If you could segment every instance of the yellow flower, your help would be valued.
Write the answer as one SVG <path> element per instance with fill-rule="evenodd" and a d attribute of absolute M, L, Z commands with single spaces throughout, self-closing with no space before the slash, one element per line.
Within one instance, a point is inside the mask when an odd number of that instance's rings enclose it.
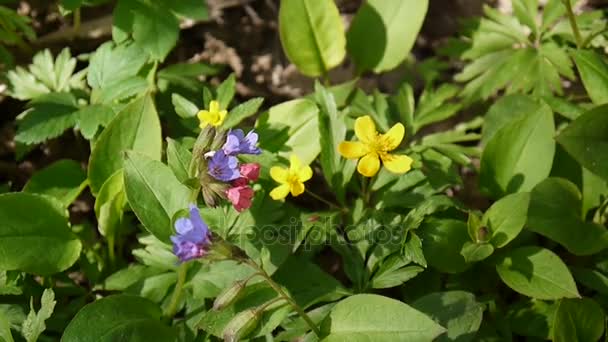
<path fill-rule="evenodd" d="M 367 177 L 373 177 L 378 171 L 380 167 L 380 159 L 385 167 L 391 172 L 399 174 L 405 173 L 411 169 L 412 159 L 405 155 L 396 155 L 388 153 L 397 148 L 403 139 L 405 132 L 404 126 L 400 123 L 395 124 L 386 134 L 379 134 L 376 130 L 375 124 L 370 116 L 361 116 L 355 122 L 355 134 L 360 141 L 346 141 L 339 144 L 338 149 L 340 154 L 344 157 L 350 159 L 356 159 L 361 158 L 358 163 L 357 169 L 360 174 Z"/>
<path fill-rule="evenodd" d="M 220 106 L 218 101 L 213 100 L 209 104 L 209 110 L 202 110 L 198 112 L 197 116 L 200 122 L 200 128 L 204 128 L 208 125 L 214 126 L 218 126 L 222 124 L 227 114 L 227 110 L 220 110 Z"/>
<path fill-rule="evenodd" d="M 290 165 L 289 169 L 277 166 L 270 168 L 270 175 L 272 179 L 281 184 L 270 192 L 271 199 L 278 200 L 284 199 L 291 191 L 291 195 L 295 197 L 303 193 L 305 190 L 304 182 L 312 178 L 313 172 L 309 165 L 303 165 L 299 158 L 295 155 L 290 156 Z"/>

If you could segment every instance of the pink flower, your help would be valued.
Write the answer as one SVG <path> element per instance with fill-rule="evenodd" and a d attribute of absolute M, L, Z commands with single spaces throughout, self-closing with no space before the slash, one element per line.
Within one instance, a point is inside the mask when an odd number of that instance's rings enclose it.
<path fill-rule="evenodd" d="M 258 180 L 260 173 L 260 164 L 256 163 L 245 163 L 240 166 L 240 175 L 250 181 L 254 182 Z"/>
<path fill-rule="evenodd" d="M 250 186 L 246 185 L 238 185 L 240 186 L 235 186 L 227 190 L 226 193 L 227 197 L 237 211 L 240 212 L 251 207 L 252 199 L 254 195 L 254 191 Z"/>

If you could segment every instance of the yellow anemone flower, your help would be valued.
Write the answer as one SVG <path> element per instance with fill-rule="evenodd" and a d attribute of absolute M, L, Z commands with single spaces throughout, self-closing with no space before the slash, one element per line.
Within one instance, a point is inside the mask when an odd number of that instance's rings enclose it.
<path fill-rule="evenodd" d="M 345 141 L 340 143 L 338 147 L 339 153 L 344 157 L 350 159 L 356 159 L 361 158 L 358 163 L 357 169 L 360 174 L 367 177 L 373 177 L 378 171 L 380 167 L 380 159 L 385 167 L 391 172 L 399 174 L 405 173 L 411 169 L 412 159 L 405 155 L 400 155 L 390 154 L 389 152 L 397 148 L 403 139 L 405 132 L 404 126 L 400 123 L 395 124 L 386 134 L 379 134 L 376 129 L 374 122 L 370 116 L 363 116 L 356 119 L 355 124 L 355 135 L 361 141 Z"/>
<path fill-rule="evenodd" d="M 281 185 L 274 188 L 270 193 L 271 199 L 278 200 L 284 199 L 291 191 L 291 195 L 295 197 L 303 193 L 305 190 L 304 182 L 312 178 L 313 172 L 309 165 L 303 165 L 299 158 L 295 155 L 290 156 L 290 165 L 289 169 L 276 166 L 270 169 L 270 177 Z"/>
<path fill-rule="evenodd" d="M 218 101 L 212 100 L 209 104 L 209 110 L 202 110 L 198 112 L 197 116 L 200 122 L 200 128 L 204 128 L 208 125 L 215 126 L 219 126 L 223 123 L 225 118 L 227 114 L 227 110 L 220 110 L 220 105 Z"/>

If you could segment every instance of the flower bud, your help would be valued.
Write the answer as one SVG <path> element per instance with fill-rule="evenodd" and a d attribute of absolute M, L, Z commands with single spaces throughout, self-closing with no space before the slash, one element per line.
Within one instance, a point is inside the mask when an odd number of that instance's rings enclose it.
<path fill-rule="evenodd" d="M 223 332 L 224 342 L 236 342 L 241 340 L 251 333 L 257 326 L 260 320 L 261 313 L 255 308 L 251 308 L 237 314 L 225 327 Z"/>
<path fill-rule="evenodd" d="M 230 287 L 226 289 L 218 296 L 216 298 L 213 305 L 213 310 L 221 310 L 235 302 L 238 298 L 242 291 L 245 287 L 248 279 L 242 280 L 237 281 Z"/>
<path fill-rule="evenodd" d="M 245 178 L 250 181 L 254 182 L 258 180 L 260 173 L 260 164 L 256 163 L 245 163 L 240 166 L 240 170 L 241 176 Z"/>

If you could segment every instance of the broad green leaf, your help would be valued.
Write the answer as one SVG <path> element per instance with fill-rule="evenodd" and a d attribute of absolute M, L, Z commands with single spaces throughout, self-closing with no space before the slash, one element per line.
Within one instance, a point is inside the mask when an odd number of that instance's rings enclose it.
<path fill-rule="evenodd" d="M 152 59 L 163 61 L 176 44 L 179 36 L 179 23 L 174 15 L 167 13 L 166 5 L 159 3 L 139 3 L 138 10 L 133 15 L 133 37 L 138 46 L 148 53 Z"/>
<path fill-rule="evenodd" d="M 281 156 L 287 158 L 292 154 L 296 154 L 305 164 L 309 164 L 316 158 L 320 151 L 318 121 L 318 114 L 319 110 L 313 101 L 303 99 L 296 99 L 271 107 L 268 112 L 261 115 L 256 124 L 256 129 L 261 136 L 260 146 L 262 149 L 277 153 Z"/>
<path fill-rule="evenodd" d="M 404 303 L 397 300 L 373 294 L 359 294 L 347 298 L 341 301 L 333 307 L 329 315 L 324 321 L 323 328 L 329 335 L 321 341 L 326 342 L 360 342 L 367 341 L 382 342 L 405 341 L 417 342 L 430 341 L 446 331 L 445 329 L 436 323 L 429 317 Z"/>
<path fill-rule="evenodd" d="M 526 336 L 537 337 L 546 340 L 550 339 L 552 329 L 557 305 L 555 302 L 549 302 L 533 299 L 517 302 L 507 311 L 506 316 L 509 325 L 515 334 Z"/>
<path fill-rule="evenodd" d="M 96 198 L 94 208 L 98 223 L 98 229 L 101 235 L 106 237 L 109 243 L 113 243 L 116 232 L 120 225 L 123 217 L 124 208 L 126 204 L 126 196 L 124 192 L 124 182 L 123 169 L 117 171 L 104 182 Z M 113 246 L 109 246 L 111 249 Z"/>
<path fill-rule="evenodd" d="M 181 184 L 170 169 L 161 162 L 135 152 L 127 152 L 125 162 L 124 177 L 126 195 L 131 208 L 147 230 L 162 241 L 169 242 L 169 238 L 173 231 L 171 221 L 174 215 L 179 211 L 187 208 L 191 192 L 185 185 Z"/>
<path fill-rule="evenodd" d="M 140 48 L 135 44 L 123 44 L 115 46 L 112 42 L 106 42 L 99 47 L 91 57 L 87 74 L 87 82 L 91 88 L 105 88 L 112 84 L 117 84 L 121 81 L 136 75 L 148 60 L 148 55 Z"/>
<path fill-rule="evenodd" d="M 556 139 L 572 157 L 587 169 L 606 180 L 608 180 L 608 154 L 604 152 L 608 150 L 608 105 L 604 105 L 593 109 L 582 115 L 572 122 L 558 135 Z"/>
<path fill-rule="evenodd" d="M 591 100 L 597 105 L 608 103 L 608 64 L 602 56 L 591 50 L 572 50 L 571 54 L 576 64 L 583 83 Z"/>
<path fill-rule="evenodd" d="M 51 196 L 59 200 L 67 208 L 79 195 L 86 186 L 86 174 L 80 165 L 74 160 L 60 160 L 37 172 L 31 177 L 22 190 L 23 192 L 34 193 Z"/>
<path fill-rule="evenodd" d="M 170 138 L 167 138 L 167 148 L 166 146 L 167 163 L 179 181 L 183 183 L 190 177 L 189 175 L 190 165 L 192 158 L 192 153 L 182 144 Z"/>
<path fill-rule="evenodd" d="M 590 209 L 592 209 L 600 206 L 602 200 L 602 196 L 608 193 L 608 180 L 602 178 L 582 167 L 582 209 L 581 213 L 585 218 Z"/>
<path fill-rule="evenodd" d="M 78 127 L 83 137 L 89 140 L 93 139 L 101 127 L 106 127 L 112 120 L 116 114 L 112 108 L 106 105 L 96 104 L 84 107 L 78 110 Z"/>
<path fill-rule="evenodd" d="M 460 253 L 464 258 L 467 263 L 473 263 L 478 262 L 487 258 L 494 253 L 494 248 L 492 244 L 481 242 L 477 243 L 475 242 L 467 241 L 463 246 Z"/>
<path fill-rule="evenodd" d="M 538 111 L 551 112 L 549 108 L 541 102 L 530 96 L 518 94 L 514 94 L 499 98 L 489 109 L 484 117 L 482 132 L 482 144 L 486 145 L 489 140 L 503 127 L 513 121 L 518 120 Z"/>
<path fill-rule="evenodd" d="M 230 110 L 230 112 L 227 116 L 223 124 L 223 127 L 228 128 L 232 128 L 236 126 L 244 120 L 257 113 L 262 104 L 264 99 L 260 97 L 257 97 L 240 104 Z"/>
<path fill-rule="evenodd" d="M 38 195 L 25 193 L 9 193 L 0 195 L 0 244 L 0 270 L 16 270 L 43 275 L 48 275 L 60 272 L 74 264 L 80 255 L 81 243 L 77 236 L 73 234 L 68 225 L 67 213 L 60 203 L 55 199 Z"/>
<path fill-rule="evenodd" d="M 98 300 L 87 305 L 79 311 L 66 328 L 61 339 L 64 342 L 104 342 L 127 341 L 139 342 L 154 341 L 176 341 L 176 334 L 172 328 L 161 323 L 161 310 L 157 305 L 145 298 L 129 295 L 113 295 Z"/>
<path fill-rule="evenodd" d="M 103 88 L 99 89 L 94 89 L 91 94 L 91 99 L 92 103 L 100 103 L 109 105 L 113 105 L 120 101 L 126 101 L 139 95 L 145 92 L 150 86 L 149 82 L 144 78 L 140 76 L 133 76 L 122 80 L 111 83 Z"/>
<path fill-rule="evenodd" d="M 123 153 L 128 150 L 144 153 L 151 158 L 159 160 L 161 156 L 161 149 L 162 143 L 160 122 L 152 98 L 147 95 L 129 104 L 118 114 L 101 134 L 93 148 L 89 163 L 88 176 L 92 193 L 96 194 L 106 180 L 115 172 L 123 167 Z"/>
<path fill-rule="evenodd" d="M 347 35 L 347 50 L 354 60 L 359 70 L 372 70 L 377 73 L 393 69 L 403 62 L 413 47 L 425 17 L 428 6 L 428 0 L 368 0 L 362 4 L 353 20 Z"/>
<path fill-rule="evenodd" d="M 576 255 L 589 255 L 599 252 L 608 246 L 608 231 L 603 227 L 595 223 L 584 221 L 581 215 L 581 195 L 575 184 L 565 179 L 551 177 L 538 184 L 531 192 L 528 214 L 528 225 L 529 229 L 561 244 L 570 252 Z"/>
<path fill-rule="evenodd" d="M 558 302 L 553 328 L 552 341 L 557 342 L 570 342 L 597 341 L 603 336 L 605 323 L 604 320 L 605 314 L 601 306 L 591 299 L 586 298 L 580 299 L 563 299 Z"/>
<path fill-rule="evenodd" d="M 346 41 L 343 24 L 338 9 L 333 0 L 285 0 L 280 3 L 279 20 L 279 29 L 282 46 L 289 60 L 305 75 L 312 77 L 323 75 L 341 63 L 346 53 Z"/>
<path fill-rule="evenodd" d="M 172 11 L 181 16 L 195 20 L 208 20 L 209 16 L 206 2 L 198 0 L 181 0 L 176 2 L 172 2 L 170 7 Z"/>
<path fill-rule="evenodd" d="M 46 329 L 45 321 L 52 316 L 56 303 L 54 293 L 52 289 L 45 289 L 41 298 L 41 308 L 37 313 L 33 306 L 33 298 L 30 298 L 30 311 L 22 326 L 22 333 L 27 342 L 33 342 L 37 341 L 41 333 L 45 331 Z"/>
<path fill-rule="evenodd" d="M 50 93 L 48 94 L 39 96 L 28 104 L 30 108 L 18 122 L 18 129 L 15 138 L 16 141 L 27 144 L 37 144 L 58 136 L 68 129 L 76 125 L 79 117 L 78 110 L 75 97 L 69 93 Z"/>
<path fill-rule="evenodd" d="M 560 258 L 550 250 L 534 246 L 532 247 L 521 247 L 506 252 L 501 258 L 497 260 L 496 269 L 503 282 L 515 291 L 527 296 L 538 299 L 553 300 L 563 298 L 575 298 L 580 297 L 575 283 L 569 270 Z"/>
<path fill-rule="evenodd" d="M 171 100 L 177 114 L 181 117 L 185 119 L 191 118 L 196 116 L 199 110 L 197 106 L 193 103 L 176 93 L 171 95 Z"/>
<path fill-rule="evenodd" d="M 441 336 L 434 341 L 441 342 L 450 341 L 465 342 L 474 340 L 475 335 L 481 324 L 484 306 L 476 301 L 475 297 L 472 293 L 461 291 L 449 291 L 432 293 L 418 299 L 412 304 L 412 307 L 428 315 L 441 325 L 447 329 L 447 334 Z"/>
<path fill-rule="evenodd" d="M 529 191 L 537 184 L 548 176 L 551 170 L 555 149 L 553 116 L 550 110 L 544 110 L 531 113 L 520 119 L 507 124 L 497 131 L 487 144 L 482 155 L 480 173 L 480 184 L 483 189 L 498 198 L 510 193 Z"/>
<path fill-rule="evenodd" d="M 608 277 L 600 271 L 593 269 L 575 267 L 571 267 L 571 270 L 577 282 L 578 282 L 584 286 L 598 292 L 600 294 L 604 295 L 608 295 Z"/>
<path fill-rule="evenodd" d="M 527 218 L 528 206 L 530 199 L 530 193 L 518 193 L 508 195 L 495 202 L 485 213 L 482 220 L 482 224 L 488 228 L 491 234 L 490 242 L 497 248 L 503 247 L 518 236 L 526 223 Z"/>
<path fill-rule="evenodd" d="M 464 258 L 460 253 L 464 245 L 469 239 L 467 226 L 465 222 L 449 219 L 438 220 L 434 219 L 429 219 L 419 229 L 425 258 L 428 264 L 442 272 L 449 273 L 461 273 L 469 267 Z"/>

